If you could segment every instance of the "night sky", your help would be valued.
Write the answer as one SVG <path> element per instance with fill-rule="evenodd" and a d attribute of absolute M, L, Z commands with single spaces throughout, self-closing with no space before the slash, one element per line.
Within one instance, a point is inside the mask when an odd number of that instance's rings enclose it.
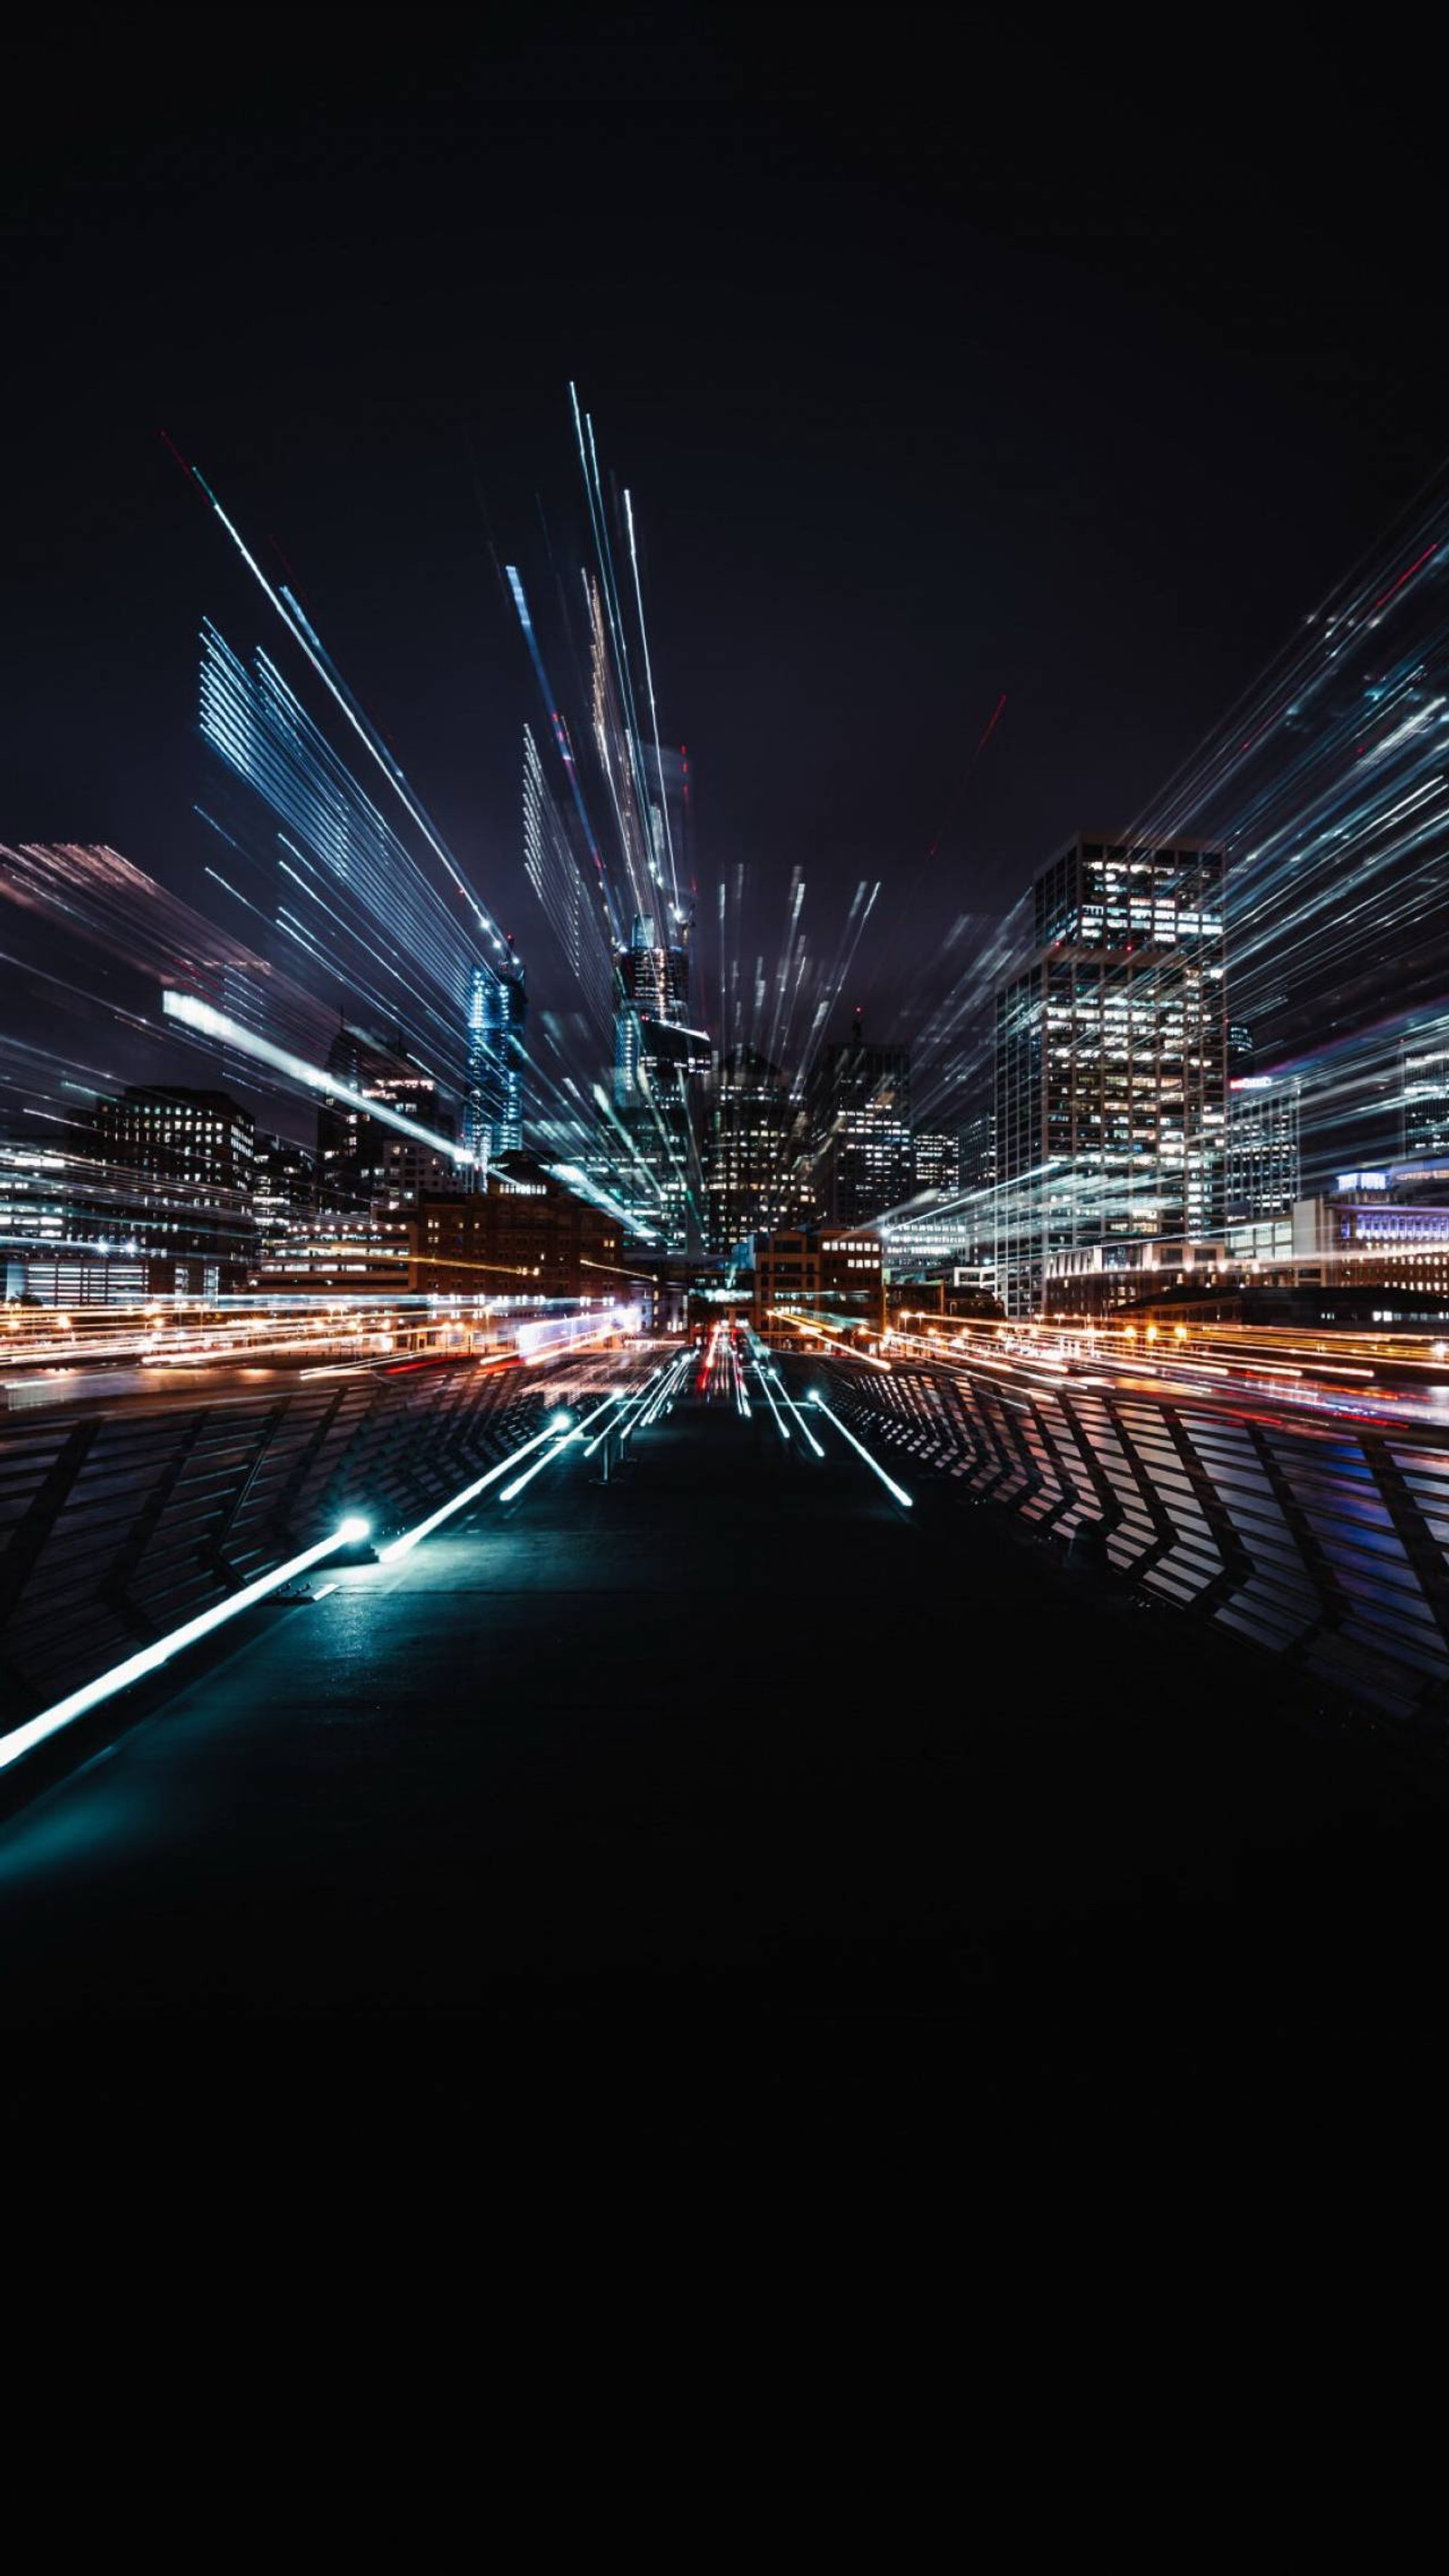
<path fill-rule="evenodd" d="M 695 763 L 700 889 L 747 862 L 762 940 L 777 933 L 792 865 L 807 873 L 806 927 L 827 947 L 858 877 L 883 875 L 882 941 L 857 986 L 883 1012 L 958 913 L 997 915 L 1074 827 L 1133 816 L 1305 613 L 1440 462 L 1445 388 L 1433 160 L 1410 73 L 1325 51 L 1272 67 L 1179 21 L 1152 46 L 1062 55 L 1040 30 L 1018 52 L 965 16 L 757 19 L 703 11 L 595 19 L 587 36 L 522 10 L 453 17 L 416 9 L 390 17 L 117 15 L 107 32 L 64 37 L 16 83 L 0 181 L 10 364 L 3 418 L 10 516 L 0 838 L 107 839 L 185 892 L 196 882 L 196 631 L 206 611 L 246 650 L 267 618 L 160 438 L 166 428 L 251 536 L 276 542 L 327 640 L 501 918 L 533 958 L 547 942 L 518 862 L 518 757 L 531 680 L 493 556 L 537 557 L 540 505 L 564 550 L 580 513 L 566 387 L 573 376 L 641 523 L 661 720 Z M 1003 691 L 1007 709 L 980 759 L 973 751 Z"/>

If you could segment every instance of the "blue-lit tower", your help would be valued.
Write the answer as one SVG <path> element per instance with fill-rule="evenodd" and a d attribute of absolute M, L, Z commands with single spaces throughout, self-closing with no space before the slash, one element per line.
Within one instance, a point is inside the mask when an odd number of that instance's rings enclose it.
<path fill-rule="evenodd" d="M 500 1156 L 521 1150 L 523 1143 L 526 999 L 525 973 L 510 946 L 508 965 L 500 968 L 479 961 L 471 969 L 468 1010 L 466 1142 L 481 1163 L 495 1162 Z"/>

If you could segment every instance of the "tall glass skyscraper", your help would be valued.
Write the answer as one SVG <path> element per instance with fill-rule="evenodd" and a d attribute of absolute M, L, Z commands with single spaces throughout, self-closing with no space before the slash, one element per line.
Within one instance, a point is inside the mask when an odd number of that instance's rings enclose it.
<path fill-rule="evenodd" d="M 689 959 L 682 926 L 672 936 L 662 935 L 654 918 L 640 915 L 633 922 L 629 945 L 615 956 L 619 996 L 615 1019 L 614 1104 L 619 1135 L 627 1149 L 617 1161 L 617 1187 L 626 1204 L 635 1205 L 671 1252 L 697 1251 L 704 1233 L 704 1191 L 695 1115 L 698 1078 L 710 1069 L 708 1036 L 688 1025 Z"/>
<path fill-rule="evenodd" d="M 481 1166 L 523 1148 L 526 1054 L 524 1032 L 528 1010 L 524 969 L 513 957 L 503 970 L 481 961 L 471 969 L 468 1011 L 467 1085 L 465 1108 L 465 1140 Z"/>
<path fill-rule="evenodd" d="M 1036 1311 L 1047 1253 L 1147 1235 L 1194 1239 L 1222 1224 L 1227 1034 L 1221 850 L 1196 841 L 1149 847 L 1079 835 L 1037 878 L 1033 891 L 1034 954 L 998 989 L 995 1039 L 998 1291 L 1010 1315 Z"/>
<path fill-rule="evenodd" d="M 910 1118 L 910 1049 L 866 1043 L 862 1013 L 856 1009 L 849 1039 L 828 1047 L 814 1083 L 810 1122 L 816 1155 L 816 1182 L 822 1207 L 833 1224 L 859 1227 L 911 1198 L 915 1190 L 914 1139 Z"/>

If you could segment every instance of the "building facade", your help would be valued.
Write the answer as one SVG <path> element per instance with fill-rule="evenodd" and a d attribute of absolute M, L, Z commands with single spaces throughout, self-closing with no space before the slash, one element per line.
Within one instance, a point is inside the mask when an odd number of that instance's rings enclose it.
<path fill-rule="evenodd" d="M 456 1106 L 436 1077 L 407 1054 L 401 1043 L 392 1050 L 344 1026 L 338 1033 L 327 1056 L 327 1071 L 386 1115 L 374 1115 L 354 1097 L 324 1096 L 318 1110 L 316 1171 L 318 1205 L 338 1211 L 416 1206 L 423 1196 L 467 1191 L 476 1176 L 461 1151 Z"/>
<path fill-rule="evenodd" d="M 531 1157 L 520 1154 L 489 1174 L 486 1186 L 464 1198 L 449 1196 L 425 1200 L 407 1221 L 410 1290 L 417 1295 L 469 1297 L 612 1298 L 622 1286 L 620 1227 L 604 1211 L 564 1187 Z"/>
<path fill-rule="evenodd" d="M 1300 1083 L 1292 1076 L 1243 1075 L 1229 1080 L 1225 1212 L 1227 1223 L 1246 1223 L 1288 1216 L 1302 1194 L 1300 1134 Z"/>
<path fill-rule="evenodd" d="M 152 1292 L 210 1296 L 241 1285 L 255 1262 L 255 1239 L 252 1206 L 255 1123 L 226 1092 L 177 1086 L 132 1086 L 115 1098 L 97 1097 L 92 1122 L 92 1172 L 71 1215 L 77 1232 L 94 1228 L 90 1246 L 98 1252 L 135 1251 L 145 1260 Z"/>
<path fill-rule="evenodd" d="M 625 1205 L 637 1206 L 643 1227 L 670 1253 L 691 1254 L 703 1249 L 708 1220 L 699 1131 L 702 1085 L 711 1063 L 709 1038 L 689 1022 L 690 968 L 685 926 L 677 921 L 671 936 L 649 915 L 633 921 L 629 943 L 614 959 L 618 986 L 613 1077 L 613 1117 L 600 1131 L 601 1152 L 613 1175 L 611 1185 Z"/>
<path fill-rule="evenodd" d="M 250 1284 L 258 1292 L 280 1296 L 315 1297 L 400 1297 L 408 1288 L 410 1250 L 407 1220 L 402 1215 L 368 1211 L 311 1210 L 269 1243 Z"/>
<path fill-rule="evenodd" d="M 823 1215 L 839 1228 L 860 1226 L 911 1198 L 915 1188 L 915 1144 L 910 1121 L 910 1049 L 867 1044 L 861 1011 L 857 1008 L 848 1040 L 828 1046 L 811 1088 L 810 1121 L 816 1187 Z"/>
<path fill-rule="evenodd" d="M 726 1255 L 760 1229 L 769 1231 L 799 1213 L 793 1173 L 796 1112 L 782 1073 L 757 1050 L 744 1046 L 731 1050 L 720 1063 L 712 1100 L 706 1177 L 710 1215 L 709 1236 L 712 1249 Z"/>
<path fill-rule="evenodd" d="M 1431 1202 L 1417 1177 L 1385 1166 L 1341 1175 L 1336 1189 L 1299 1199 L 1289 1214 L 1228 1226 L 1216 1241 L 1173 1241 L 1160 1236 L 1054 1253 L 1049 1260 L 1043 1305 L 1055 1317 L 1232 1315 L 1369 1325 L 1439 1321 L 1449 1307 L 1449 1206 Z"/>
<path fill-rule="evenodd" d="M 1405 1158 L 1449 1158 L 1449 1048 L 1427 1047 L 1422 1044 L 1402 1049 L 1402 1147 Z"/>
<path fill-rule="evenodd" d="M 514 959 L 502 970 L 480 961 L 472 967 L 470 980 L 464 1137 L 480 1169 L 524 1147 L 527 994 L 523 966 Z"/>
<path fill-rule="evenodd" d="M 929 1192 L 943 1194 L 959 1192 L 962 1186 L 960 1141 L 956 1133 L 919 1130 L 914 1135 L 914 1184 L 916 1193 Z"/>
<path fill-rule="evenodd" d="M 295 1229 L 308 1223 L 316 1212 L 317 1200 L 316 1154 L 296 1141 L 258 1130 L 254 1142 L 252 1192 L 253 1213 L 259 1262 L 265 1262 L 274 1248 L 285 1244 Z"/>
<path fill-rule="evenodd" d="M 1226 1109 L 1226 1007 L 1222 851 L 1197 842 L 1139 846 L 1080 835 L 1041 873 L 1033 889 L 1034 954 L 999 988 L 996 1006 L 996 1264 L 999 1290 L 1009 1315 L 1029 1314 L 1040 1301 L 1049 1255 L 1120 1238 L 1205 1236 L 1222 1222 Z"/>
<path fill-rule="evenodd" d="M 866 1229 L 846 1229 L 825 1223 L 809 1228 L 787 1228 L 756 1239 L 752 1319 L 759 1334 L 774 1345 L 810 1340 L 813 1331 L 835 1335 L 861 1329 L 883 1332 L 886 1318 L 884 1256 L 880 1235 Z"/>

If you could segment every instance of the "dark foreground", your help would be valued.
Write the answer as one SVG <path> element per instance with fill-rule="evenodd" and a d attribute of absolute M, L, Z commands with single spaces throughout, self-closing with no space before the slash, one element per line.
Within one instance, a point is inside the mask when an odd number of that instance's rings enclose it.
<path fill-rule="evenodd" d="M 1438 2059 L 1440 1970 L 1449 1928 L 1449 1818 L 1431 1768 L 1325 1707 L 1322 1694 L 1182 1618 L 1102 1596 L 976 1511 L 929 1494 L 905 1517 L 833 1436 L 824 1467 L 784 1450 L 772 1423 L 690 1404 L 643 1438 L 627 1472 L 601 1487 L 579 1457 L 540 1476 L 509 1514 L 490 1503 L 396 1567 L 350 1571 L 326 1600 L 256 1612 L 249 1638 L 87 1769 L 0 1829 L 0 2042 L 11 2105 L 174 2103 L 220 2090 L 255 2107 L 355 2094 L 399 2119 L 426 2098 L 478 2101 L 520 2047 L 545 2068 L 601 2047 L 658 2089 L 745 2054 L 793 2066 L 823 2046 L 918 2063 L 987 2116 L 1014 2107 L 1168 2107 L 1217 2122 L 1330 2100 L 1344 2112 L 1412 2090 Z"/>

